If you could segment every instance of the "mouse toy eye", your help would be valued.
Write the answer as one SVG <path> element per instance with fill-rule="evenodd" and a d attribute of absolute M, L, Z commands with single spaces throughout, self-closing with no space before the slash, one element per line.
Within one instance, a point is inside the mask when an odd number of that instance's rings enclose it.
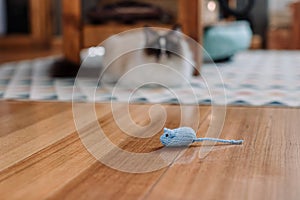
<path fill-rule="evenodd" d="M 170 135 L 168 134 L 164 135 L 167 137 Z"/>

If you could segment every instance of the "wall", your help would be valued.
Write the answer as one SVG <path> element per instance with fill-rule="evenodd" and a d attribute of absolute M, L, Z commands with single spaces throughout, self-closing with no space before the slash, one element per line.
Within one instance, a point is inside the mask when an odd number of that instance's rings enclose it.
<path fill-rule="evenodd" d="M 0 0 L 0 36 L 5 34 L 6 32 L 6 11 L 5 0 Z"/>
<path fill-rule="evenodd" d="M 269 0 L 269 12 L 270 26 L 275 28 L 278 27 L 289 27 L 291 23 L 291 14 L 289 6 L 289 4 L 294 1 L 292 0 Z"/>
<path fill-rule="evenodd" d="M 295 0 L 269 0 L 269 11 L 272 12 L 285 12 L 288 8 L 288 4 L 294 1 Z"/>

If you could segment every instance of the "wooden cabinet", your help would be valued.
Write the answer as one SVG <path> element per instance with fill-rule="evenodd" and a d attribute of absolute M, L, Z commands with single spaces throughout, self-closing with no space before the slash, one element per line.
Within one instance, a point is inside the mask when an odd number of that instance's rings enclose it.
<path fill-rule="evenodd" d="M 296 49 L 300 49 L 300 16 L 300 1 L 298 1 L 291 4 L 291 9 L 293 14 L 292 17 L 292 35 L 293 41 L 292 48 Z"/>
<path fill-rule="evenodd" d="M 52 38 L 52 15 L 51 17 L 52 1 L 50 0 L 28 0 L 29 4 L 30 32 L 28 35 L 9 35 L 0 37 L 0 48 L 7 47 L 19 47 L 30 46 L 34 45 L 34 46 L 46 48 L 50 46 Z"/>
<path fill-rule="evenodd" d="M 267 37 L 267 49 L 291 49 L 292 43 L 291 32 L 290 28 L 271 28 L 268 30 Z"/>
<path fill-rule="evenodd" d="M 292 14 L 291 21 L 291 25 L 288 27 L 270 28 L 268 31 L 268 46 L 267 44 L 268 49 L 300 49 L 300 22 L 299 24 L 300 18 L 300 1 L 297 1 L 290 4 L 290 9 Z"/>

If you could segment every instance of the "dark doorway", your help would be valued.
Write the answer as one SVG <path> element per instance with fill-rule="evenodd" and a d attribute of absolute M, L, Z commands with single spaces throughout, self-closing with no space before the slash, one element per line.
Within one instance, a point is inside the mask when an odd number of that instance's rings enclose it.
<path fill-rule="evenodd" d="M 21 33 L 21 34 L 30 32 L 29 21 L 29 4 L 28 0 L 6 0 L 7 18 L 7 32 L 8 34 Z"/>

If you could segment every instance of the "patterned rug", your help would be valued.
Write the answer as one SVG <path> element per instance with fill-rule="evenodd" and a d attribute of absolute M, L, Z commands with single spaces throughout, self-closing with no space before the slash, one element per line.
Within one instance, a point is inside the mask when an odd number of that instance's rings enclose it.
<path fill-rule="evenodd" d="M 76 87 L 73 93 L 73 89 L 75 79 L 71 78 L 52 78 L 48 75 L 51 64 L 55 61 L 55 57 L 40 58 L 38 59 L 19 62 L 13 62 L 0 65 L 0 98 L 3 100 L 22 100 L 45 101 L 72 101 L 72 93 L 74 101 L 88 101 L 105 102 L 111 100 L 121 102 L 140 102 L 144 103 L 199 104 L 210 104 L 212 103 L 219 104 L 261 106 L 283 106 L 300 107 L 300 51 L 248 51 L 237 54 L 230 62 L 217 64 L 217 72 L 214 64 L 205 64 L 202 68 L 202 77 L 192 78 L 190 87 L 174 88 L 141 88 L 137 90 L 124 89 L 120 88 L 116 89 L 111 85 L 98 85 L 97 80 L 87 78 L 76 80 Z M 221 75 L 223 82 L 218 78 L 218 70 Z"/>

